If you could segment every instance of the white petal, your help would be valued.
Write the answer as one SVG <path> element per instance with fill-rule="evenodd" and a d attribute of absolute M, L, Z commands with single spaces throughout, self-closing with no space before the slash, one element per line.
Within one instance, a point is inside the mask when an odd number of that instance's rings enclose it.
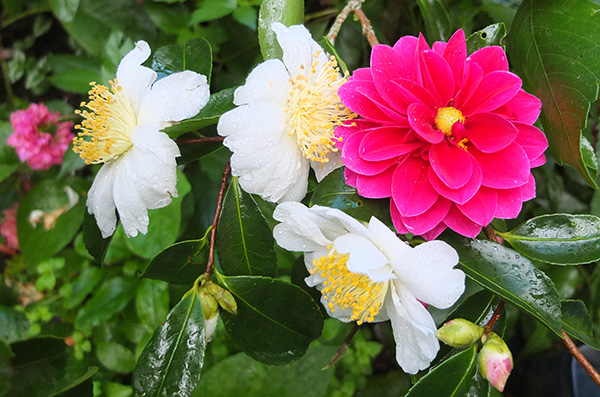
<path fill-rule="evenodd" d="M 314 54 L 318 54 L 319 65 L 323 65 L 327 61 L 327 57 L 322 49 L 312 38 L 309 31 L 302 25 L 295 25 L 287 28 L 280 23 L 273 23 L 272 28 L 283 51 L 283 62 L 292 78 L 302 74 L 307 76 L 311 69 Z"/>
<path fill-rule="evenodd" d="M 406 243 L 399 239 L 395 233 L 391 231 L 388 227 L 375 217 L 371 217 L 368 228 L 374 242 L 389 260 L 393 262 L 401 261 L 408 256 L 412 255 L 412 248 Z"/>
<path fill-rule="evenodd" d="M 333 242 L 324 236 L 319 227 L 320 217 L 314 214 L 305 206 L 297 202 L 286 202 L 278 205 L 273 213 L 273 218 L 281 223 L 274 227 L 273 233 L 278 245 L 288 250 L 306 252 L 314 251 L 325 248 Z"/>
<path fill-rule="evenodd" d="M 115 210 L 115 206 L 113 198 L 113 190 L 117 169 L 117 165 L 120 159 L 108 164 L 104 164 L 97 174 L 91 187 L 88 192 L 87 205 L 89 213 L 94 215 L 98 226 L 102 234 L 102 238 L 107 238 L 113 234 L 115 230 L 117 221 Z"/>
<path fill-rule="evenodd" d="M 154 71 L 141 65 L 150 56 L 150 46 L 144 41 L 137 41 L 134 49 L 124 56 L 117 69 L 116 75 L 119 85 L 123 88 L 123 92 L 136 113 L 138 112 L 140 104 L 140 100 L 143 94 L 151 85 L 155 81 L 157 76 Z"/>
<path fill-rule="evenodd" d="M 329 152 L 327 156 L 329 160 L 328 162 L 324 163 L 313 161 L 312 160 L 310 164 L 315 173 L 316 178 L 319 183 L 322 179 L 334 170 L 343 166 L 341 159 L 341 152 L 337 152 Z"/>
<path fill-rule="evenodd" d="M 246 81 L 246 84 L 236 89 L 234 93 L 234 104 L 238 106 L 255 102 L 259 102 L 263 101 L 281 104 L 285 104 L 288 99 L 291 90 L 290 77 L 284 65 L 280 60 L 270 59 L 258 65 L 249 75 Z"/>
<path fill-rule="evenodd" d="M 346 265 L 348 270 L 354 273 L 367 274 L 371 280 L 377 282 L 386 281 L 395 278 L 387 259 L 383 254 L 371 241 L 364 237 L 356 234 L 347 233 L 337 238 L 334 242 L 336 251 L 342 254 L 350 254 Z"/>
<path fill-rule="evenodd" d="M 121 159 L 121 167 L 117 170 L 113 193 L 114 202 L 118 212 L 125 232 L 128 237 L 135 237 L 140 232 L 146 234 L 149 221 L 147 209 L 138 193 L 133 187 L 135 183 L 127 172 L 124 172 L 126 169 L 125 163 L 130 160 L 127 152 Z"/>
<path fill-rule="evenodd" d="M 178 121 L 184 120 L 196 115 L 206 104 L 210 96 L 209 89 L 206 76 L 188 70 L 173 74 L 161 79 L 152 85 L 151 89 L 146 91 L 142 97 L 138 115 L 138 124 L 142 125 L 155 122 Z"/>
<path fill-rule="evenodd" d="M 431 241 L 419 245 L 413 249 L 413 254 L 406 257 L 400 261 L 394 261 L 392 265 L 402 285 L 407 288 L 421 301 L 439 308 L 447 308 L 454 304 L 464 291 L 465 285 L 465 276 L 463 272 L 453 268 L 458 262 L 458 256 L 455 250 L 444 241 Z"/>
<path fill-rule="evenodd" d="M 177 144 L 164 133 L 159 131 L 159 124 L 154 125 L 138 126 L 130 133 L 130 140 L 136 148 L 153 154 L 165 165 L 171 167 L 176 167 L 176 157 L 180 157 L 180 152 Z"/>
<path fill-rule="evenodd" d="M 407 290 L 399 290 L 392 284 L 391 297 L 391 302 L 387 302 L 385 307 L 390 318 L 396 343 L 396 359 L 403 370 L 410 374 L 415 374 L 420 370 L 427 368 L 435 357 L 439 348 L 439 343 L 435 335 L 436 329 L 434 321 L 423 305 L 419 302 Z"/>

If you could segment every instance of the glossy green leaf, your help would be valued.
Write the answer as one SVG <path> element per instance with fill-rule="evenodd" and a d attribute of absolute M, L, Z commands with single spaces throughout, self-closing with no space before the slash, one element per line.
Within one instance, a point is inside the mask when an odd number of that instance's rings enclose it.
<path fill-rule="evenodd" d="M 36 264 L 44 260 L 49 259 L 59 252 L 74 238 L 82 223 L 85 209 L 85 200 L 81 195 L 76 205 L 60 215 L 50 229 L 46 230 L 43 222 L 31 224 L 29 217 L 34 210 L 41 210 L 47 216 L 54 211 L 58 211 L 62 208 L 66 209 L 69 204 L 69 199 L 64 189 L 68 186 L 64 181 L 60 182 L 52 179 L 45 179 L 33 187 L 21 202 L 17 215 L 17 229 L 21 250 L 27 262 L 32 264 Z"/>
<path fill-rule="evenodd" d="M 120 373 L 129 373 L 135 368 L 136 362 L 136 358 L 133 352 L 122 344 L 111 341 L 105 341 L 95 344 L 96 355 L 100 363 L 105 367 L 113 371 Z"/>
<path fill-rule="evenodd" d="M 477 356 L 476 345 L 471 347 L 457 354 L 432 370 L 420 379 L 410 390 L 406 397 L 414 397 L 421 396 L 425 397 L 438 396 L 454 396 L 459 397 L 466 396 L 471 386 L 471 381 L 477 370 Z"/>
<path fill-rule="evenodd" d="M 71 293 L 66 297 L 64 299 L 64 304 L 65 308 L 72 309 L 80 305 L 102 280 L 104 273 L 101 269 L 94 267 L 87 267 L 82 269 L 78 276 L 71 282 L 72 288 Z"/>
<path fill-rule="evenodd" d="M 143 279 L 139 284 L 136 296 L 136 310 L 140 320 L 149 330 L 153 330 L 164 321 L 169 311 L 169 291 L 168 284 L 160 280 Z"/>
<path fill-rule="evenodd" d="M 186 133 L 199 130 L 204 127 L 216 124 L 222 114 L 234 108 L 233 99 L 235 88 L 229 88 L 212 94 L 206 106 L 195 116 L 187 120 L 182 121 L 162 130 L 166 133 L 173 139 L 174 139 Z"/>
<path fill-rule="evenodd" d="M 565 163 L 573 166 L 591 186 L 597 187 L 595 180 L 586 166 L 581 153 L 581 132 L 586 126 L 590 103 L 598 99 L 598 79 L 600 72 L 600 15 L 597 11 L 598 6 L 587 0 L 525 0 L 521 5 L 515 16 L 509 36 L 507 45 L 509 56 L 517 74 L 524 79 L 524 88 L 538 97 L 542 103 L 541 121 L 549 141 L 554 159 L 561 165 Z"/>
<path fill-rule="evenodd" d="M 205 344 L 205 331 L 201 303 L 196 293 L 192 292 L 176 305 L 167 317 L 166 321 L 157 329 L 152 338 L 141 354 L 134 372 L 132 385 L 136 394 L 143 396 L 170 396 L 177 395 L 186 396 L 191 395 L 199 380 L 204 358 Z"/>
<path fill-rule="evenodd" d="M 82 230 L 84 243 L 88 252 L 98 263 L 102 264 L 107 251 L 112 239 L 112 235 L 105 239 L 102 236 L 101 232 L 98 227 L 94 216 L 85 211 L 84 213 Z"/>
<path fill-rule="evenodd" d="M 211 0 L 209 1 L 200 1 L 198 7 L 191 17 L 190 24 L 195 24 L 215 20 L 231 14 L 236 8 L 237 4 L 236 0 Z"/>
<path fill-rule="evenodd" d="M 72 21 L 76 15 L 77 9 L 79 5 L 80 0 L 49 0 L 50 7 L 51 7 L 53 12 L 60 21 L 64 23 L 68 23 Z"/>
<path fill-rule="evenodd" d="M 14 356 L 13 352 L 7 344 L 0 340 L 0 396 L 6 396 L 11 387 L 11 379 L 13 374 L 13 370 L 11 364 L 11 360 Z"/>
<path fill-rule="evenodd" d="M 323 325 L 323 319 L 318 304 L 301 288 L 283 281 L 269 278 L 245 276 L 230 277 L 220 276 L 220 280 L 236 299 L 238 311 L 234 316 L 222 310 L 221 315 L 226 329 L 233 341 L 247 354 L 257 360 L 270 364 L 281 365 L 298 359 L 304 355 L 311 341 L 318 337 L 321 333 Z"/>
<path fill-rule="evenodd" d="M 1 340 L 8 344 L 28 338 L 29 322 L 24 312 L 15 310 L 15 309 L 3 306 L 0 306 L 0 340 Z"/>
<path fill-rule="evenodd" d="M 544 262 L 562 265 L 575 265 L 593 262 L 600 259 L 600 218 L 593 215 L 582 214 L 578 215 L 564 214 L 551 214 L 535 217 L 525 222 L 512 231 L 505 233 L 497 233 L 516 250 L 527 257 Z"/>
<path fill-rule="evenodd" d="M 425 24 L 426 36 L 430 43 L 437 41 L 447 41 L 450 37 L 452 33 L 450 19 L 449 15 L 443 4 L 440 0 L 417 0 L 417 5 L 418 5 Z"/>
<path fill-rule="evenodd" d="M 150 259 L 154 257 L 166 247 L 174 243 L 178 237 L 181 224 L 181 203 L 183 199 L 191 190 L 191 185 L 183 173 L 180 171 L 177 172 L 178 180 L 177 185 L 178 197 L 173 198 L 172 202 L 165 207 L 153 210 L 149 210 L 148 214 L 149 218 L 148 234 L 139 234 L 135 237 L 126 239 L 127 245 L 133 252 L 145 258 Z"/>
<path fill-rule="evenodd" d="M 122 311 L 132 298 L 136 292 L 138 280 L 132 277 L 116 276 L 103 282 L 93 295 L 78 312 L 75 321 L 76 328 L 84 330 L 92 328 L 109 319 L 114 315 Z"/>
<path fill-rule="evenodd" d="M 273 246 L 274 240 L 270 229 L 262 213 L 251 195 L 241 189 L 236 178 L 232 178 L 224 199 L 217 230 L 217 248 L 220 266 L 224 273 L 229 276 L 244 275 L 269 276 L 274 277 L 277 272 L 277 262 Z"/>
<path fill-rule="evenodd" d="M 336 350 L 336 346 L 319 346 L 311 345 L 306 354 L 297 361 L 286 365 L 274 366 L 261 363 L 242 353 L 235 354 L 226 358 L 207 370 L 195 390 L 193 397 L 201 397 L 205 396 L 220 397 L 240 396 L 249 397 L 323 397 L 334 371 L 333 367 L 323 370 Z M 231 381 L 231 375 L 235 373 L 236 381 Z"/>
<path fill-rule="evenodd" d="M 503 46 L 503 40 L 506 36 L 506 26 L 502 23 L 496 23 L 498 24 L 493 24 L 471 34 L 466 40 L 468 55 L 482 48 L 489 46 Z"/>
<path fill-rule="evenodd" d="M 562 336 L 561 329 L 560 299 L 557 291 L 551 280 L 542 272 L 534 267 L 530 261 L 513 250 L 496 243 L 485 240 L 470 240 L 462 238 L 449 241 L 459 253 L 460 267 L 469 277 L 487 289 L 502 297 L 506 301 L 511 303 L 533 316 L 546 325 L 559 336 Z"/>
<path fill-rule="evenodd" d="M 154 55 L 151 68 L 159 74 L 168 75 L 186 70 L 190 70 L 206 76 L 209 83 L 212 69 L 212 51 L 209 43 L 204 38 L 195 38 L 184 43 L 168 45 L 158 48 Z"/>
<path fill-rule="evenodd" d="M 187 284 L 191 285 L 196 278 L 205 271 L 208 253 L 207 234 L 201 240 L 192 240 L 180 242 L 168 247 L 160 253 L 153 259 L 145 270 L 141 277 L 155 279 L 177 284 Z"/>
<path fill-rule="evenodd" d="M 281 59 L 283 54 L 281 49 L 277 41 L 276 36 L 270 26 L 275 22 L 279 22 L 286 26 L 298 24 L 302 24 L 304 19 L 304 0 L 263 0 L 259 9 L 258 26 L 258 37 L 263 59 Z"/>
<path fill-rule="evenodd" d="M 14 343 L 10 346 L 14 354 L 12 364 L 14 373 L 11 382 L 11 388 L 8 395 L 12 396 L 45 397 L 49 395 L 57 385 L 64 375 L 67 362 L 67 346 L 63 339 L 51 337 L 41 337 Z"/>
<path fill-rule="evenodd" d="M 317 186 L 314 190 L 310 202 L 310 206 L 315 205 L 326 206 L 339 209 L 359 220 L 367 222 L 374 216 L 389 226 L 392 226 L 389 207 L 389 200 L 385 199 L 378 200 L 364 198 L 358 195 L 356 188 L 350 186 L 345 183 L 343 168 L 338 168 L 326 176 Z"/>
<path fill-rule="evenodd" d="M 575 300 L 564 300 L 561 302 L 562 306 L 562 320 L 564 329 L 567 334 L 583 342 L 596 350 L 600 350 L 600 343 L 593 333 L 593 327 L 589 313 L 583 301 Z"/>
<path fill-rule="evenodd" d="M 87 372 L 83 374 L 83 375 L 72 381 L 61 390 L 57 393 L 52 396 L 54 397 L 72 397 L 93 396 L 93 387 L 92 376 L 98 372 L 98 367 L 93 366 L 88 368 Z"/>

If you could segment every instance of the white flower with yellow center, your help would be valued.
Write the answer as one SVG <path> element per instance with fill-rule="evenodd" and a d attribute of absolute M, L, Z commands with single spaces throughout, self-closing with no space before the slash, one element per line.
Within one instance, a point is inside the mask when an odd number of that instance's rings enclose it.
<path fill-rule="evenodd" d="M 428 367 L 440 349 L 436 335 L 436 324 L 424 305 L 429 304 L 439 308 L 448 308 L 461 296 L 465 287 L 465 276 L 463 272 L 453 268 L 458 262 L 458 255 L 452 247 L 441 241 L 432 241 L 421 244 L 413 248 L 399 239 L 387 226 L 373 216 L 367 226 L 337 209 L 315 206 L 309 208 L 295 201 L 279 204 L 273 215 L 280 223 L 274 229 L 274 236 L 278 244 L 285 249 L 304 252 L 305 264 L 311 275 L 305 279 L 308 285 L 317 287 L 322 293 L 321 301 L 331 316 L 345 322 L 354 321 L 358 323 L 390 320 L 396 344 L 396 360 L 405 372 L 413 374 Z"/>
<path fill-rule="evenodd" d="M 323 50 L 311 37 L 309 32 L 301 25 L 286 27 L 279 23 L 273 23 L 272 28 L 283 51 L 283 60 L 270 59 L 257 66 L 249 75 L 244 86 L 239 87 L 234 94 L 234 103 L 238 107 L 222 115 L 218 125 L 218 133 L 226 138 L 223 143 L 234 153 L 231 159 L 232 173 L 237 176 L 243 189 L 247 192 L 260 195 L 263 199 L 273 202 L 302 200 L 307 191 L 309 167 L 312 167 L 319 181 L 332 170 L 341 166 L 340 155 L 335 146 L 336 138 L 334 134 L 335 126 L 354 115 L 342 105 L 336 91 L 345 80 L 338 70 L 335 58 L 327 56 Z"/>
<path fill-rule="evenodd" d="M 206 77 L 191 71 L 175 73 L 155 82 L 157 75 L 154 71 L 141 65 L 150 56 L 150 47 L 145 41 L 138 41 L 134 49 L 123 58 L 118 67 L 115 80 L 110 82 L 110 88 L 93 82 L 89 102 L 81 104 L 82 110 L 75 111 L 85 119 L 76 128 L 80 129 L 79 135 L 74 138 L 74 150 L 89 164 L 103 163 L 88 193 L 87 204 L 89 212 L 94 215 L 104 238 L 112 235 L 116 227 L 116 208 L 127 236 L 136 236 L 138 232 L 146 234 L 149 222 L 147 210 L 167 206 L 177 194 L 176 158 L 181 154 L 175 142 L 160 130 L 176 122 L 196 115 L 209 99 L 209 90 Z"/>

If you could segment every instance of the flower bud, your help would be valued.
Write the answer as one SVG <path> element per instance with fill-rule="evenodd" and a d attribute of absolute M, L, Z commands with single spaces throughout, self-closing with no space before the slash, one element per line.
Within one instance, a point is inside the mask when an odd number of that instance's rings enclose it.
<path fill-rule="evenodd" d="M 210 341 L 215 330 L 218 322 L 218 303 L 214 297 L 203 289 L 198 292 L 198 296 L 201 302 L 202 306 L 203 315 L 205 324 L 205 338 L 208 343 Z"/>
<path fill-rule="evenodd" d="M 212 282 L 208 282 L 205 287 L 206 291 L 211 294 L 221 307 L 225 310 L 232 314 L 237 314 L 237 304 L 232 294 L 227 290 Z"/>
<path fill-rule="evenodd" d="M 446 322 L 436 333 L 436 337 L 446 344 L 456 348 L 462 348 L 467 347 L 477 342 L 482 337 L 484 330 L 483 328 L 465 319 L 459 318 Z"/>
<path fill-rule="evenodd" d="M 512 355 L 508 347 L 501 337 L 494 332 L 490 332 L 482 337 L 483 346 L 479 354 L 479 369 L 482 375 L 497 389 L 502 393 L 509 375 L 513 367 L 513 360 Z"/>

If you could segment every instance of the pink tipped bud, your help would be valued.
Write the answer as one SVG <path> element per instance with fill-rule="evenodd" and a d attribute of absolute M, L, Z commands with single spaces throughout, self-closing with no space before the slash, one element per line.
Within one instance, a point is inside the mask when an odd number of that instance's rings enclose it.
<path fill-rule="evenodd" d="M 465 319 L 459 318 L 446 322 L 436 333 L 436 337 L 443 342 L 453 347 L 460 348 L 467 347 L 477 342 L 482 337 L 484 330 L 483 328 Z"/>
<path fill-rule="evenodd" d="M 513 367 L 513 360 L 511 352 L 505 342 L 493 331 L 482 337 L 483 346 L 479 354 L 479 369 L 482 375 L 498 390 L 502 392 L 505 386 L 507 380 Z"/>

